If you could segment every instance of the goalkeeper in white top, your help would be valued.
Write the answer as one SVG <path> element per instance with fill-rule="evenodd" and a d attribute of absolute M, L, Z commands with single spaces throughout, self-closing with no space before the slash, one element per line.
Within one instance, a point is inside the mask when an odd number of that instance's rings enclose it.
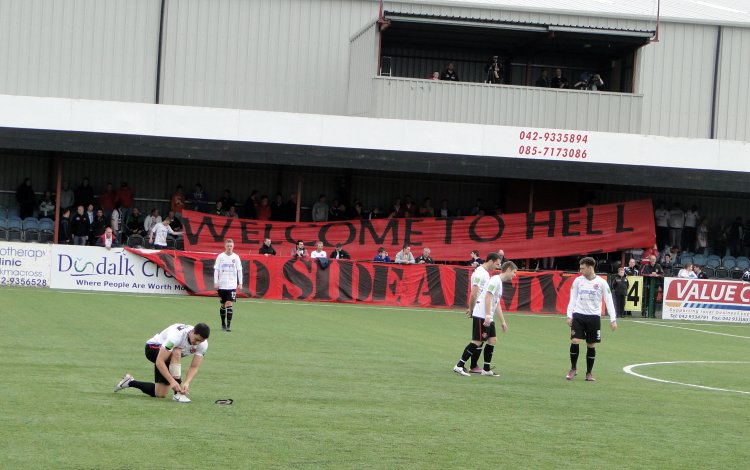
<path fill-rule="evenodd" d="M 596 263 L 592 257 L 584 257 L 579 263 L 581 275 L 573 281 L 567 313 L 567 322 L 571 329 L 570 333 L 571 339 L 570 352 L 571 368 L 566 376 L 566 380 L 573 380 L 577 373 L 576 369 L 579 352 L 579 343 L 585 339 L 587 346 L 587 366 L 586 381 L 595 381 L 592 375 L 592 371 L 596 354 L 595 345 L 601 341 L 601 318 L 602 300 L 604 300 L 609 317 L 612 332 L 617 329 L 617 317 L 609 285 L 605 280 L 597 276 L 594 270 Z"/>
<path fill-rule="evenodd" d="M 226 251 L 218 255 L 214 267 L 214 287 L 217 289 L 220 300 L 220 316 L 223 330 L 228 332 L 231 331 L 231 325 L 233 314 L 233 303 L 236 299 L 236 291 L 242 288 L 243 277 L 241 261 L 238 255 L 233 253 L 234 243 L 232 239 L 226 239 L 224 245 Z"/>
<path fill-rule="evenodd" d="M 453 371 L 462 376 L 469 376 L 464 367 L 465 363 L 483 343 L 487 343 L 484 348 L 484 365 L 481 375 L 486 376 L 498 376 L 491 368 L 491 362 L 496 342 L 496 332 L 494 318 L 495 312 L 499 316 L 502 331 L 506 333 L 507 327 L 501 305 L 503 282 L 510 282 L 516 275 L 517 267 L 513 262 L 509 261 L 502 264 L 501 269 L 501 274 L 492 276 L 484 286 L 477 299 L 472 312 L 472 341 L 466 346 L 458 363 L 454 366 Z"/>

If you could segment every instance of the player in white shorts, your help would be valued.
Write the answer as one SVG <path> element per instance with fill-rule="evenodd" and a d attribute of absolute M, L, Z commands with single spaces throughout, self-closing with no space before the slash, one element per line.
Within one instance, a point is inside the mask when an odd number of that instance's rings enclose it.
<path fill-rule="evenodd" d="M 171 388 L 174 392 L 174 400 L 181 402 L 191 402 L 187 397 L 191 383 L 197 373 L 208 346 L 207 340 L 210 334 L 210 327 L 204 323 L 199 323 L 194 326 L 179 323 L 171 325 L 148 340 L 145 346 L 145 354 L 148 360 L 154 364 L 154 382 L 148 382 L 136 381 L 131 374 L 126 374 L 116 385 L 113 391 L 117 392 L 125 388 L 135 388 L 152 397 L 165 398 Z M 190 355 L 194 355 L 184 383 L 181 379 L 181 358 Z"/>
<path fill-rule="evenodd" d="M 471 276 L 471 292 L 467 308 L 466 315 L 468 318 L 472 318 L 473 311 L 478 299 L 479 295 L 483 290 L 490 277 L 490 272 L 497 270 L 501 263 L 499 253 L 489 253 L 486 260 L 475 269 Z M 482 373 L 482 368 L 478 367 L 478 361 L 482 351 L 481 343 L 472 353 L 470 368 L 470 373 Z"/>
<path fill-rule="evenodd" d="M 232 239 L 227 239 L 224 244 L 225 246 L 225 251 L 217 256 L 214 268 L 214 287 L 217 289 L 220 300 L 220 316 L 223 330 L 228 332 L 231 331 L 231 325 L 233 314 L 233 303 L 236 299 L 236 291 L 242 288 L 243 275 L 241 261 L 239 256 L 233 252 L 234 243 Z"/>

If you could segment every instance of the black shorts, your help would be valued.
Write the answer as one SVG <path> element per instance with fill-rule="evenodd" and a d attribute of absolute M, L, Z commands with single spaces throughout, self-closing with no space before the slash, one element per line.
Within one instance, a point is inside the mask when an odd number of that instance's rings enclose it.
<path fill-rule="evenodd" d="M 473 328 L 472 335 L 472 341 L 487 341 L 489 338 L 496 337 L 496 332 L 495 325 L 494 321 L 490 323 L 489 327 L 484 327 L 484 319 L 476 317 L 472 317 Z"/>
<path fill-rule="evenodd" d="M 601 315 L 585 315 L 574 312 L 571 327 L 571 338 L 582 339 L 586 341 L 586 343 L 597 343 L 601 342 Z"/>
<path fill-rule="evenodd" d="M 161 346 L 159 345 L 146 344 L 145 349 L 145 354 L 147 359 L 154 364 L 158 356 Z M 162 384 L 169 385 L 169 381 L 164 377 L 155 365 L 154 368 L 154 382 Z M 171 359 L 171 354 L 165 362 L 168 367 Z M 174 379 L 179 383 L 181 383 L 181 378 Z"/>
<path fill-rule="evenodd" d="M 219 288 L 218 293 L 220 299 L 220 303 L 223 304 L 229 301 L 233 302 L 236 301 L 236 289 L 220 289 Z"/>

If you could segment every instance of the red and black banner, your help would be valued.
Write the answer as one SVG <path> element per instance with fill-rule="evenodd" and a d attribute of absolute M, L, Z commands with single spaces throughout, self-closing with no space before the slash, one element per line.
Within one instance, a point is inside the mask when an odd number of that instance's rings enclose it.
<path fill-rule="evenodd" d="M 271 238 L 279 255 L 288 256 L 298 239 L 311 247 L 319 239 L 329 248 L 340 242 L 355 260 L 370 260 L 376 255 L 378 247 L 383 246 L 394 256 L 407 243 L 417 255 L 421 247 L 431 247 L 433 259 L 452 261 L 466 260 L 471 250 L 478 249 L 482 254 L 502 248 L 508 258 L 514 259 L 580 255 L 598 252 L 607 252 L 654 245 L 655 233 L 652 204 L 650 200 L 638 201 L 551 211 L 475 217 L 427 218 L 403 218 L 341 221 L 325 223 L 291 223 L 249 220 L 216 216 L 190 211 L 183 211 L 185 246 L 186 251 L 222 252 L 224 239 L 231 238 L 235 243 L 235 252 L 242 254 L 257 253 L 265 238 Z"/>
<path fill-rule="evenodd" d="M 410 307 L 466 308 L 470 292 L 470 276 L 472 268 L 442 265 L 397 265 L 390 263 L 383 263 L 331 260 L 325 269 L 316 260 L 254 255 L 241 255 L 245 284 L 238 293 L 238 297 L 284 300 L 295 300 L 375 304 Z M 521 273 L 509 284 L 503 285 L 504 310 L 543 313 L 566 313 L 571 285 L 576 274 L 557 272 Z M 213 286 L 215 254 L 194 252 L 129 250 L 150 260 L 172 275 L 192 293 L 197 295 L 216 296 Z"/>

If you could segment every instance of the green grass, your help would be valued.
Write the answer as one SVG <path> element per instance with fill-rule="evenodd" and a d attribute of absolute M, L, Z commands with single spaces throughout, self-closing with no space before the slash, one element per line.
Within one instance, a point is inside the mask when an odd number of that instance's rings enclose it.
<path fill-rule="evenodd" d="M 706 468 L 746 468 L 749 457 L 750 395 L 703 390 L 639 379 L 621 371 L 628 364 L 667 361 L 750 361 L 750 326 L 669 324 L 738 336 L 722 336 L 625 320 L 617 332 L 604 331 L 604 342 L 597 349 L 596 384 L 562 379 L 568 368 L 568 331 L 561 316 L 508 315 L 509 332 L 501 336 L 493 361 L 502 378 L 459 377 L 450 371 L 470 336 L 470 325 L 462 312 L 368 307 L 318 303 L 239 301 L 231 334 L 214 329 L 203 365 L 191 388 L 191 405 L 150 398 L 133 389 L 112 394 L 112 387 L 126 371 L 143 380 L 152 380 L 152 368 L 143 355 L 143 342 L 170 323 L 207 321 L 214 328 L 218 322 L 218 301 L 212 298 L 118 295 L 0 288 L 4 345 L 0 365 L 0 451 L 2 468 L 105 469 L 172 466 L 215 468 Z M 677 364 L 639 367 L 636 371 L 656 378 L 750 392 L 750 364 Z M 213 404 L 218 398 L 234 398 L 232 407 Z"/>

